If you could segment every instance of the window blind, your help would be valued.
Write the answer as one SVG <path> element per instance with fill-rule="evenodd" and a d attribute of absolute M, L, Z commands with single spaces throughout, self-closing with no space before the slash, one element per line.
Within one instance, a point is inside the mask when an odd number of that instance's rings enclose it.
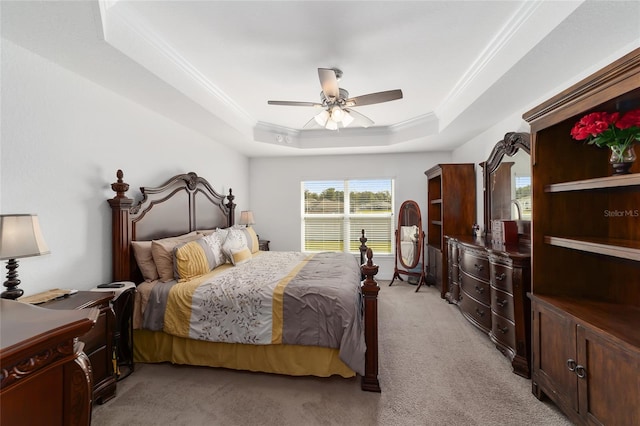
<path fill-rule="evenodd" d="M 364 228 L 368 246 L 376 253 L 391 253 L 393 229 L 392 223 L 393 211 L 393 179 L 373 179 L 371 180 L 317 181 L 302 181 L 302 220 L 303 224 L 302 243 L 304 251 L 346 251 L 355 253 L 359 252 L 361 232 Z"/>

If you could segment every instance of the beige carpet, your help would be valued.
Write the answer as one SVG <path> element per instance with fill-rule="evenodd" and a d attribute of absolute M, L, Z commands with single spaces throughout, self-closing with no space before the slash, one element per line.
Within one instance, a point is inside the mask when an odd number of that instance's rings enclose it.
<path fill-rule="evenodd" d="M 380 394 L 360 391 L 360 379 L 292 377 L 209 368 L 158 364 L 137 364 L 134 374 L 118 383 L 117 397 L 105 404 L 94 408 L 92 425 L 325 425 L 568 425 L 572 424 L 550 403 L 538 401 L 531 392 L 531 382 L 512 373 L 510 364 L 483 334 L 465 320 L 456 307 L 445 302 L 433 288 L 421 288 L 419 293 L 414 293 L 415 287 L 402 282 L 389 287 L 382 280 L 379 298 Z"/>

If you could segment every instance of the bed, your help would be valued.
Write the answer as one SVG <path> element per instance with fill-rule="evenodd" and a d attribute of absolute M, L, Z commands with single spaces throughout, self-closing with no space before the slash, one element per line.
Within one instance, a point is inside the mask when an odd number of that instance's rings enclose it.
<path fill-rule="evenodd" d="M 351 254 L 258 251 L 258 240 L 253 229 L 234 225 L 235 204 L 232 190 L 225 196 L 216 192 L 207 180 L 192 172 L 171 177 L 160 187 L 140 187 L 142 198 L 137 202 L 126 195 L 129 187 L 120 169 L 112 186 L 115 196 L 108 200 L 112 210 L 112 281 L 133 281 L 137 286 L 134 316 L 134 361 L 150 363 L 166 362 L 299 376 L 361 376 L 361 389 L 380 393 L 378 377 L 377 296 L 379 289 L 374 277 L 378 270 L 366 245 L 365 230 L 362 231 L 359 263 Z"/>

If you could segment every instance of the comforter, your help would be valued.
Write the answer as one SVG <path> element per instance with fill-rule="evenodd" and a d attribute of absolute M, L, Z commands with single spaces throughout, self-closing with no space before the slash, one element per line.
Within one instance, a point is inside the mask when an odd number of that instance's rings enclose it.
<path fill-rule="evenodd" d="M 144 313 L 143 327 L 181 337 L 217 342 L 252 344 L 256 345 L 279 344 L 319 346 L 339 349 L 341 360 L 357 373 L 364 375 L 364 363 L 366 348 L 364 339 L 359 266 L 353 254 L 329 252 L 308 255 L 300 252 L 259 252 L 249 261 L 239 265 L 216 268 L 212 273 L 186 282 L 158 283 L 153 289 Z"/>

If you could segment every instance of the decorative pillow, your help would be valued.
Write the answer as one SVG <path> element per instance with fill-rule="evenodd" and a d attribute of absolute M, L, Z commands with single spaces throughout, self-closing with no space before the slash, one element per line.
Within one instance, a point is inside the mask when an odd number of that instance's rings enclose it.
<path fill-rule="evenodd" d="M 251 253 L 255 253 L 259 251 L 259 243 L 257 235 L 254 230 L 253 228 L 249 227 L 245 228 L 242 228 L 242 230 L 245 235 L 247 245 Z"/>
<path fill-rule="evenodd" d="M 233 265 L 236 266 L 249 261 L 252 259 L 252 254 L 250 250 L 246 246 L 237 250 L 231 249 L 230 254 L 231 252 L 231 260 Z"/>
<path fill-rule="evenodd" d="M 177 245 L 195 240 L 203 237 L 195 231 L 179 236 L 166 238 L 157 240 L 152 240 L 152 255 L 158 272 L 159 278 L 162 282 L 167 282 L 174 279 L 173 254 L 173 250 Z"/>
<path fill-rule="evenodd" d="M 149 282 L 156 280 L 159 278 L 158 272 L 152 256 L 152 241 L 132 241 L 131 243 L 136 261 L 144 279 Z"/>
<path fill-rule="evenodd" d="M 207 229 L 203 230 L 197 230 L 197 233 L 200 234 L 205 235 L 205 236 L 213 234 L 215 231 L 216 233 L 216 229 Z"/>
<path fill-rule="evenodd" d="M 216 266 L 226 263 L 226 258 L 222 248 L 224 241 L 221 233 L 216 231 L 210 235 L 204 236 L 203 240 L 209 247 L 213 254 Z"/>
<path fill-rule="evenodd" d="M 212 270 L 220 264 L 216 262 L 216 257 L 213 251 L 205 239 L 210 237 L 205 237 L 190 242 L 177 245 L 174 249 L 174 275 L 175 279 L 181 282 L 186 281 L 205 274 Z"/>
<path fill-rule="evenodd" d="M 242 229 L 236 229 L 230 228 L 226 238 L 223 244 L 222 249 L 225 255 L 232 264 L 236 266 L 236 260 L 234 257 L 234 253 L 236 253 L 236 258 L 244 257 L 246 255 L 241 251 L 246 250 L 251 257 L 251 252 L 248 247 L 245 234 Z"/>

